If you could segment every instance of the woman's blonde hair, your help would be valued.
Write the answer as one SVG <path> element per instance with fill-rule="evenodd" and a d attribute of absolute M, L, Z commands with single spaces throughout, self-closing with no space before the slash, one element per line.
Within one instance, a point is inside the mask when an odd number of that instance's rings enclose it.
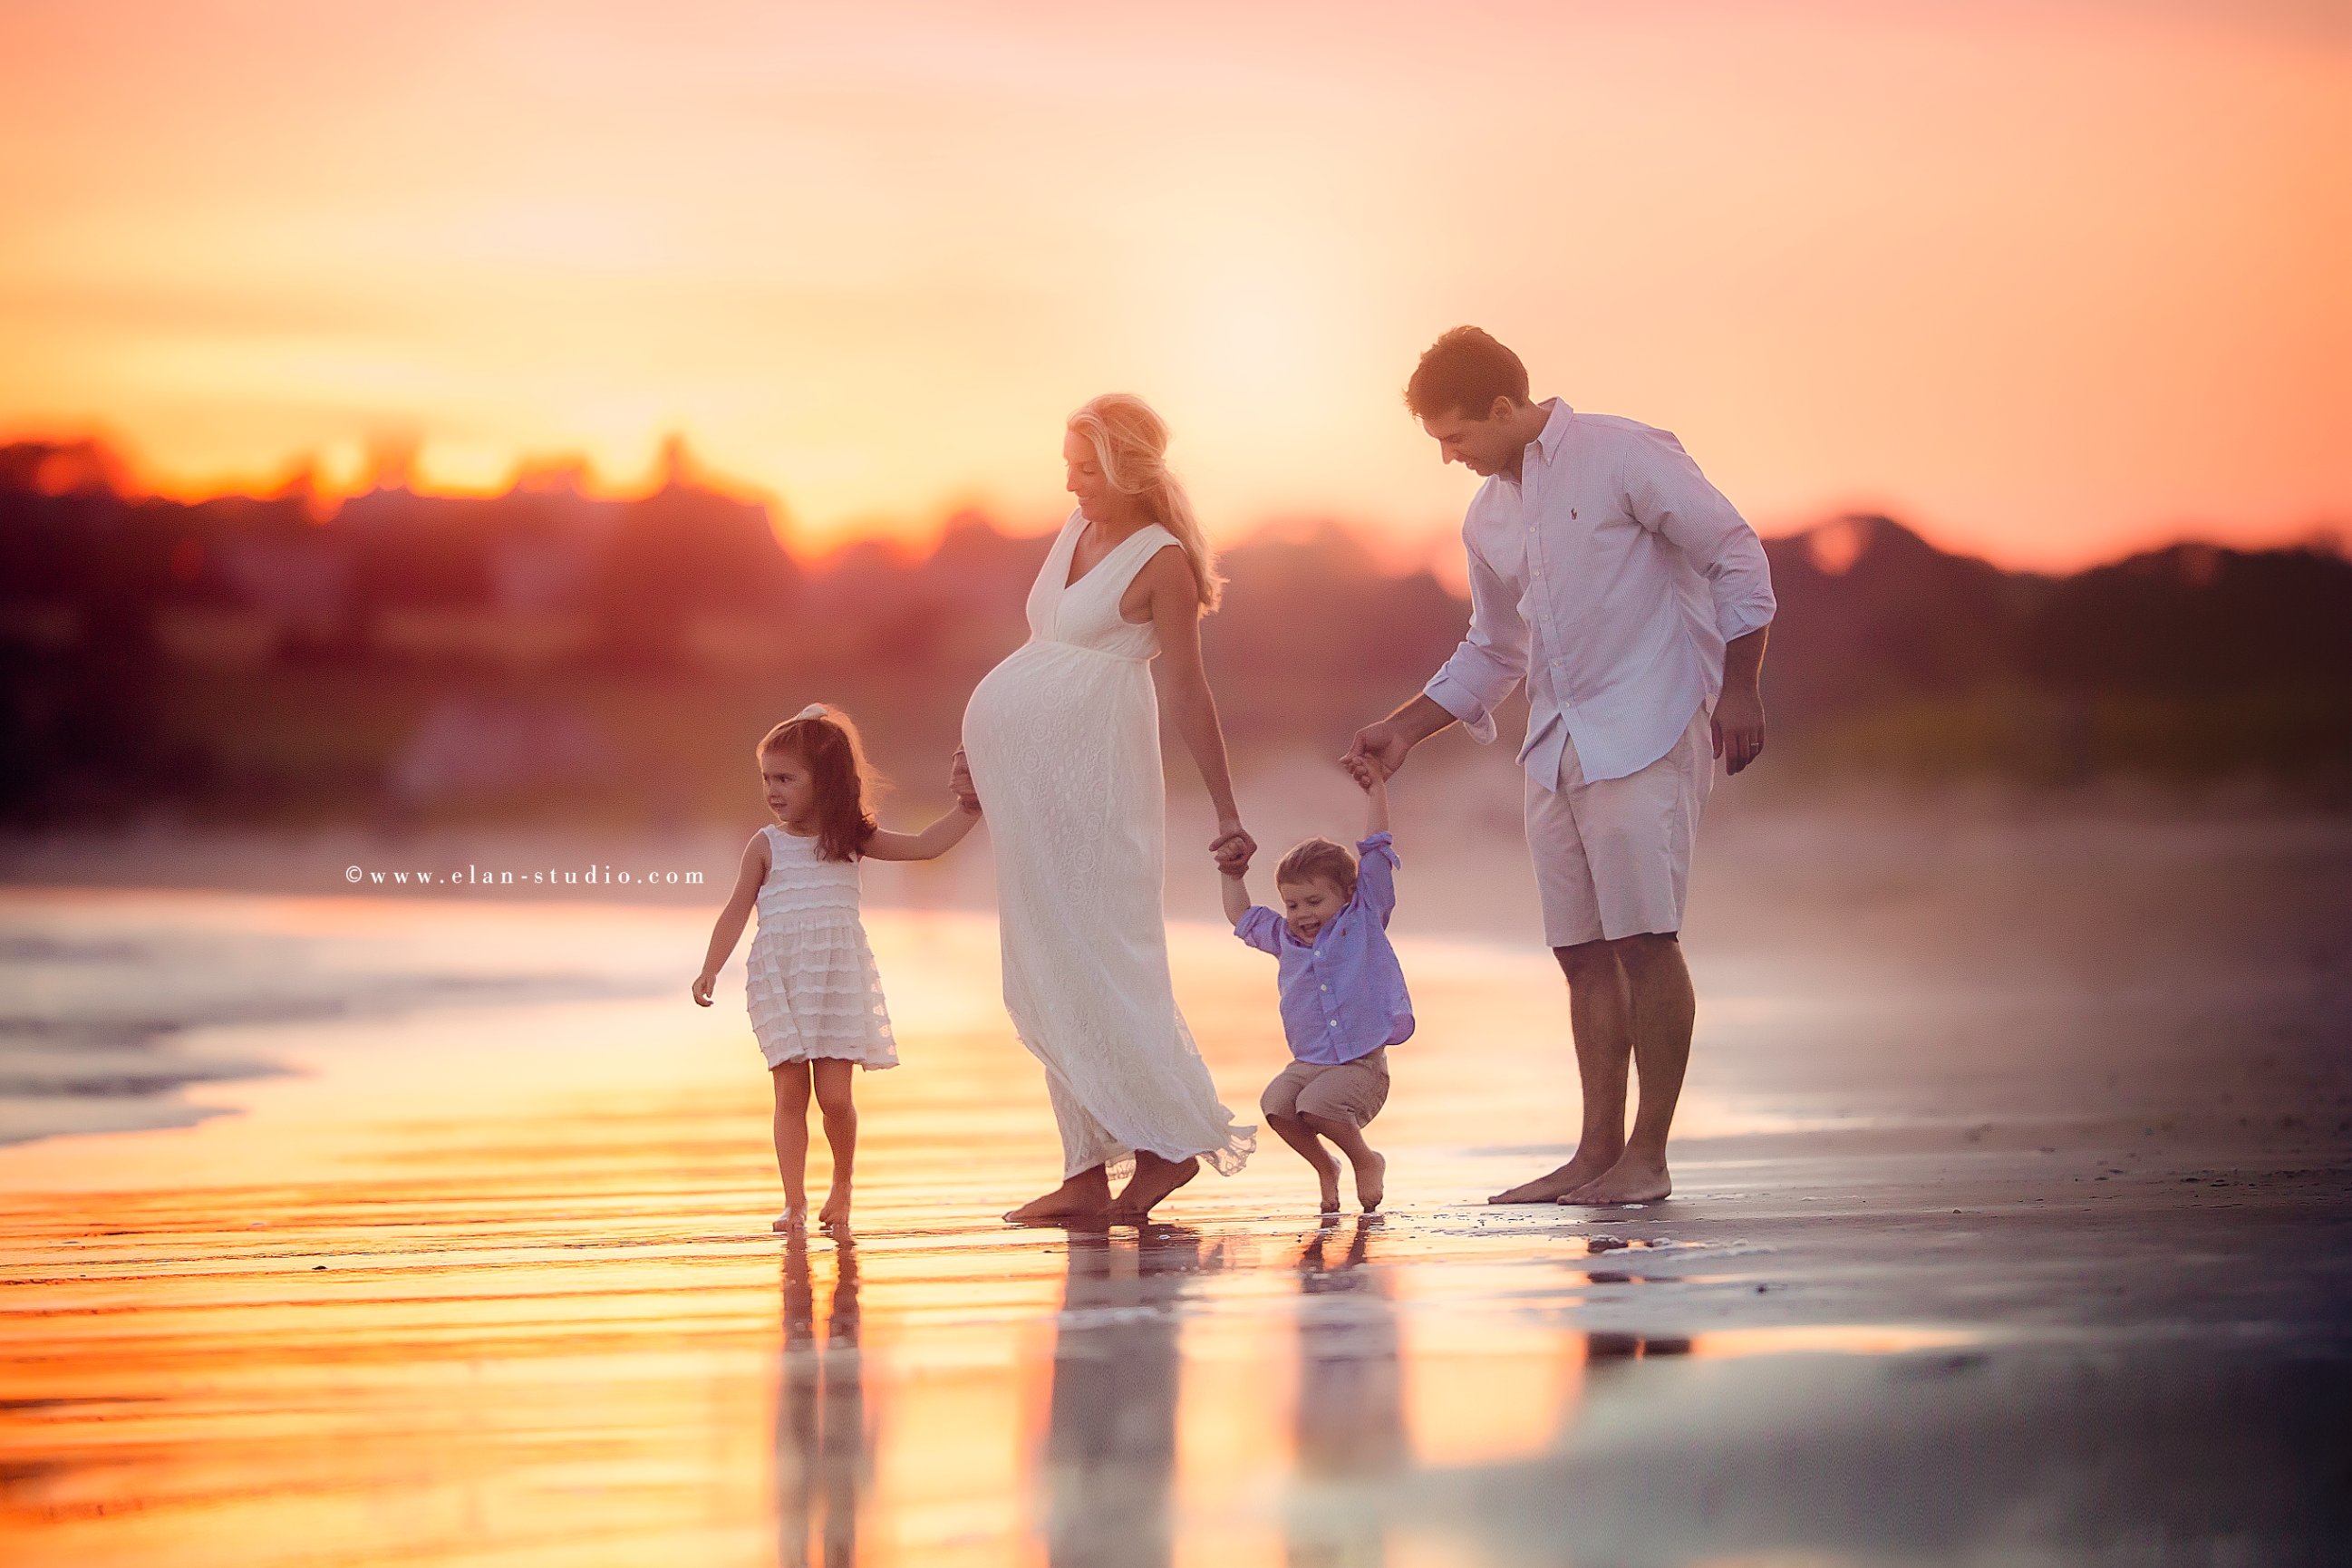
<path fill-rule="evenodd" d="M 1090 441 L 1108 483 L 1120 493 L 1138 498 L 1152 520 L 1169 531 L 1181 545 L 1195 581 L 1202 613 L 1213 613 L 1220 603 L 1223 580 L 1217 575 L 1215 554 L 1201 529 L 1183 487 L 1166 468 L 1167 426 L 1143 399 L 1131 394 L 1111 392 L 1090 400 L 1068 417 L 1067 428 Z"/>

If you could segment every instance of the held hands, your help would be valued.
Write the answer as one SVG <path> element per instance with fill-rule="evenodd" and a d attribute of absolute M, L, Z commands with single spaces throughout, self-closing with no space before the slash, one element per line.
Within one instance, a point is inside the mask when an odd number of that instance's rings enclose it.
<path fill-rule="evenodd" d="M 1366 793 L 1384 793 L 1388 775 L 1370 756 L 1352 751 L 1340 758 L 1340 765 Z"/>
<path fill-rule="evenodd" d="M 1392 719 L 1381 721 L 1358 731 L 1349 752 L 1340 761 L 1363 787 L 1369 788 L 1360 769 L 1374 769 L 1382 782 L 1393 775 L 1403 763 L 1413 743 Z"/>
<path fill-rule="evenodd" d="M 1217 836 L 1211 841 L 1210 849 L 1221 872 L 1227 876 L 1239 876 L 1245 872 L 1256 848 L 1255 841 L 1243 826 L 1238 817 L 1221 817 Z"/>
<path fill-rule="evenodd" d="M 981 814 L 982 809 L 963 748 L 959 747 L 954 753 L 950 769 L 950 786 L 961 810 L 975 815 Z"/>
<path fill-rule="evenodd" d="M 706 971 L 696 978 L 692 984 L 691 993 L 694 1000 L 698 1005 L 707 1007 L 713 1005 L 713 992 L 716 977 L 715 973 Z"/>
<path fill-rule="evenodd" d="M 1753 691 L 1724 690 L 1710 720 L 1713 755 L 1724 762 L 1727 774 L 1736 774 L 1758 758 L 1765 744 L 1765 717 L 1759 696 Z"/>

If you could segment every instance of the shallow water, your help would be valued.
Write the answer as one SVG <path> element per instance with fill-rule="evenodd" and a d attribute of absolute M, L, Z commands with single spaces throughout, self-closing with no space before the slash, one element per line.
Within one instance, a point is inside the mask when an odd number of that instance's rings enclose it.
<path fill-rule="evenodd" d="M 849 1235 L 775 1237 L 763 1079 L 740 1014 L 740 964 L 709 1013 L 684 999 L 708 927 L 697 911 L 15 891 L 0 899 L 18 963 L 75 971 L 24 1009 L 73 1024 L 128 1016 L 109 963 L 156 974 L 139 1006 L 187 1023 L 140 1049 L 281 1069 L 143 1096 L 219 1112 L 187 1126 L 47 1140 L 0 1151 L 1 1546 L 12 1564 L 1360 1563 L 2314 1561 L 2342 1511 L 2326 1489 L 2348 1381 L 2325 1281 L 2228 1300 L 2195 1271 L 2341 1236 L 2340 1205 L 2171 1215 L 2148 1247 L 2201 1305 L 2159 1304 L 2110 1210 L 2044 1202 L 2088 1164 L 1970 1150 L 1965 1182 L 1916 1151 L 1840 1160 L 1802 1098 L 1741 1096 L 1735 1071 L 1696 1074 L 1671 1204 L 1612 1214 L 1485 1206 L 1476 1198 L 1550 1162 L 1575 1107 L 1556 975 L 1544 957 L 1457 942 L 1406 944 L 1422 1033 L 1397 1054 L 1388 1213 L 1318 1220 L 1307 1171 L 1270 1136 L 1240 1177 L 1200 1176 L 1144 1231 L 1012 1231 L 994 1216 L 1057 1173 L 1041 1082 L 995 1007 L 992 927 L 973 915 L 877 913 L 871 921 L 908 1065 L 862 1079 L 859 1211 Z M 1228 1102 L 1241 1110 L 1282 1061 L 1270 966 L 1218 931 L 1183 926 L 1173 942 L 1184 1002 Z M 1751 987 L 1702 1014 L 1702 1051 L 1732 1028 L 1767 1041 L 1813 1026 L 1807 1004 Z"/>

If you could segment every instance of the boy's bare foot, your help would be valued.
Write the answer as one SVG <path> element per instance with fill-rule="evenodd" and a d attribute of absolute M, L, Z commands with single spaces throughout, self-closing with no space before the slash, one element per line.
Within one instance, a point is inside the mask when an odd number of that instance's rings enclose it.
<path fill-rule="evenodd" d="M 1560 1203 L 1580 1206 L 1608 1206 L 1659 1201 L 1670 1195 L 1672 1189 L 1670 1176 L 1664 1161 L 1629 1152 L 1601 1175 L 1557 1200 Z"/>
<path fill-rule="evenodd" d="M 772 1231 L 782 1234 L 804 1228 L 806 1220 L 805 1207 L 787 1207 L 772 1221 Z"/>
<path fill-rule="evenodd" d="M 1139 1224 L 1147 1219 L 1151 1209 L 1195 1176 L 1199 1168 L 1197 1157 L 1171 1163 L 1148 1151 L 1138 1151 L 1134 1173 L 1109 1211 L 1109 1217 L 1117 1223 Z"/>
<path fill-rule="evenodd" d="M 851 1209 L 851 1193 L 847 1187 L 835 1187 L 816 1216 L 820 1226 L 830 1226 L 845 1223 L 849 1219 Z"/>
<path fill-rule="evenodd" d="M 1354 1163 L 1357 1191 L 1361 1207 L 1367 1214 L 1379 1208 L 1384 1195 L 1385 1158 L 1377 1152 L 1367 1150 L 1365 1158 Z"/>
<path fill-rule="evenodd" d="M 1489 1197 L 1488 1202 L 1495 1205 L 1554 1203 L 1561 1200 L 1570 1193 L 1599 1178 L 1616 1162 L 1617 1154 L 1588 1153 L 1581 1147 L 1570 1161 L 1543 1176 Z"/>
<path fill-rule="evenodd" d="M 1333 1161 L 1317 1168 L 1319 1188 L 1319 1213 L 1325 1216 L 1336 1217 L 1341 1211 L 1342 1206 L 1339 1183 L 1339 1172 L 1337 1162 Z"/>
<path fill-rule="evenodd" d="M 1019 1225 L 1050 1225 L 1102 1220 L 1109 1205 L 1109 1191 L 1106 1173 L 1098 1166 L 1069 1178 L 1055 1189 L 1004 1215 L 1005 1222 Z"/>

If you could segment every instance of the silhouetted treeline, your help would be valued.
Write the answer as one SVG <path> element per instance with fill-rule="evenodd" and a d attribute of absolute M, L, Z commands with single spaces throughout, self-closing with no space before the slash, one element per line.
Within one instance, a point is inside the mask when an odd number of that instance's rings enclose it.
<path fill-rule="evenodd" d="M 631 501 L 589 498 L 561 479 L 478 500 L 380 489 L 326 507 L 305 494 L 184 503 L 128 496 L 112 458 L 95 446 L 0 447 L 0 811 L 21 820 L 115 816 L 160 805 L 256 817 L 529 810 L 621 817 L 740 815 L 749 742 L 777 717 L 820 695 L 852 708 L 888 767 L 932 792 L 971 682 L 1024 635 L 1023 599 L 1047 543 L 963 514 L 925 552 L 872 540 L 808 561 L 785 550 L 763 508 L 696 483 L 677 456 L 655 493 Z M 2339 784 L 2352 769 L 2352 565 L 2333 552 L 2177 547 L 2062 579 L 2021 574 L 1940 552 L 1885 518 L 1845 518 L 1769 544 L 1782 606 L 1768 663 L 1768 697 L 1784 766 L 1989 771 L 2062 781 L 2122 768 L 2192 778 L 2246 773 Z M 1467 607 L 1428 574 L 1390 574 L 1340 526 L 1263 536 L 1226 554 L 1227 605 L 1205 633 L 1213 678 L 1237 752 L 1338 747 L 1356 725 L 1411 693 L 1462 635 Z"/>

